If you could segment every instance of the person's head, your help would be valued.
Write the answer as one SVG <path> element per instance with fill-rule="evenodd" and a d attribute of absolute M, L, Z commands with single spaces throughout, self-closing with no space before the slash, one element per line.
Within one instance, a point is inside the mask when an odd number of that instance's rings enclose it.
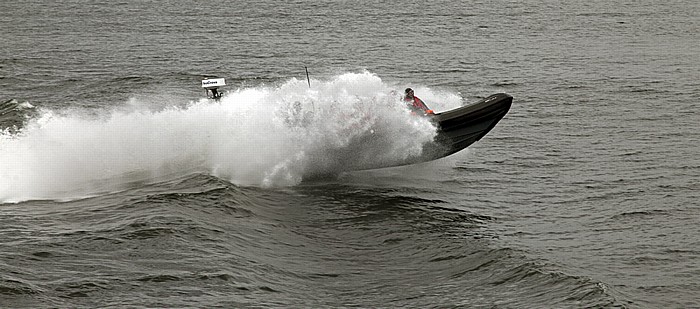
<path fill-rule="evenodd" d="M 405 91 L 405 95 L 408 97 L 413 97 L 414 95 L 414 91 L 410 88 L 406 88 Z"/>

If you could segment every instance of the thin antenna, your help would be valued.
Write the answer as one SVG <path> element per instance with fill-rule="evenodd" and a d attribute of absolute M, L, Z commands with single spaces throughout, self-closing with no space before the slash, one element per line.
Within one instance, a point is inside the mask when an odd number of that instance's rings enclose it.
<path fill-rule="evenodd" d="M 308 69 L 305 65 L 306 77 L 307 75 L 307 80 L 309 87 L 310 88 L 311 88 L 309 75 L 308 70 Z"/>

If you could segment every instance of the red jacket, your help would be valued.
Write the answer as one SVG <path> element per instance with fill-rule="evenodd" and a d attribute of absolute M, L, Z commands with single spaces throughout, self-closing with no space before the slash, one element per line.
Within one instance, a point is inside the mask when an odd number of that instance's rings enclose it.
<path fill-rule="evenodd" d="M 420 112 L 425 113 L 432 114 L 432 112 L 422 100 L 415 96 L 413 96 L 413 99 L 409 98 L 410 97 L 405 97 L 404 100 L 409 106 L 410 109 L 415 112 Z"/>

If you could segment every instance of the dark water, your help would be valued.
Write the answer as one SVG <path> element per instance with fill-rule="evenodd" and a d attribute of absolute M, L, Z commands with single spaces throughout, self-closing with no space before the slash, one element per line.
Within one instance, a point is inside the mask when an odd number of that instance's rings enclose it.
<path fill-rule="evenodd" d="M 700 5 L 696 1 L 640 1 L 535 2 L 531 1 L 412 2 L 358 1 L 246 1 L 210 3 L 140 1 L 99 4 L 89 1 L 0 3 L 0 125 L 0 302 L 2 308 L 81 307 L 457 307 L 534 308 L 626 307 L 631 308 L 700 307 L 700 117 L 696 109 L 700 91 Z M 368 145 L 353 148 L 359 163 L 406 155 L 431 138 L 430 125 L 409 117 L 392 106 L 391 91 L 411 86 L 435 111 L 445 110 L 500 91 L 516 97 L 511 111 L 492 132 L 472 147 L 444 160 L 408 167 L 338 174 L 330 177 L 308 179 L 307 175 L 342 169 L 332 150 L 343 149 L 354 139 L 384 134 L 390 138 L 380 152 Z M 206 76 L 226 77 L 228 94 L 219 102 L 204 101 L 199 81 Z M 296 102 L 304 111 L 329 116 L 321 122 L 289 111 Z M 304 66 L 311 72 L 311 90 L 307 85 Z"/>

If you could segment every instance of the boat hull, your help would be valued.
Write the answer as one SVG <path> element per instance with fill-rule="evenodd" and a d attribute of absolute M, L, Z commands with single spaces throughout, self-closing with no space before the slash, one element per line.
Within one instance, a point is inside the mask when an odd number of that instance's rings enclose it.
<path fill-rule="evenodd" d="M 506 115 L 512 104 L 513 97 L 504 93 L 498 93 L 490 96 L 476 103 L 433 115 L 432 118 L 438 129 L 438 133 L 433 142 L 424 146 L 424 156 L 422 159 L 426 161 L 448 156 L 464 149 L 478 141 L 494 128 L 499 121 Z"/>

